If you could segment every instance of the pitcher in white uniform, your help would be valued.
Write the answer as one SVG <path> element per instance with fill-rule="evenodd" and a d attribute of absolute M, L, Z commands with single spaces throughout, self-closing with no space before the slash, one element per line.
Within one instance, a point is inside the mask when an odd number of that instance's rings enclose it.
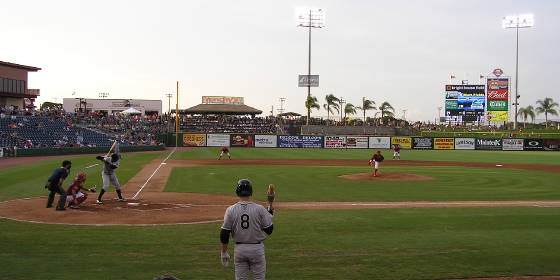
<path fill-rule="evenodd" d="M 236 193 L 239 198 L 239 202 L 227 208 L 224 217 L 224 221 L 221 228 L 220 239 L 222 244 L 221 259 L 224 266 L 228 265 L 230 257 L 227 251 L 230 232 L 235 243 L 234 255 L 235 275 L 237 280 L 242 279 L 249 279 L 249 270 L 252 274 L 252 279 L 265 279 L 266 269 L 266 263 L 264 246 L 263 242 L 266 238 L 263 232 L 269 235 L 273 233 L 273 226 L 272 219 L 274 212 L 273 208 L 267 210 L 261 205 L 255 203 L 250 200 L 253 192 L 251 183 L 248 179 L 243 179 L 238 181 Z"/>

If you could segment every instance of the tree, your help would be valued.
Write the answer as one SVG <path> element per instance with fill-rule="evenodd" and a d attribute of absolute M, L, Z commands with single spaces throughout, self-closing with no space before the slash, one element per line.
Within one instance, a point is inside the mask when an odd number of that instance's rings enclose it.
<path fill-rule="evenodd" d="M 379 110 L 381 111 L 381 116 L 382 120 L 385 116 L 393 117 L 394 113 L 394 109 L 391 104 L 386 101 L 379 106 Z"/>
<path fill-rule="evenodd" d="M 328 121 L 330 117 L 330 113 L 334 113 L 334 111 L 339 112 L 339 103 L 338 105 L 339 99 L 332 94 L 328 94 L 325 98 L 326 104 L 323 105 L 324 109 L 327 110 L 327 115 L 328 113 L 327 120 L 327 124 L 328 126 Z"/>
<path fill-rule="evenodd" d="M 535 115 L 534 109 L 533 106 L 530 105 L 524 108 L 523 107 L 519 108 L 518 113 L 518 115 L 522 117 L 524 121 L 524 128 L 526 127 L 526 123 L 528 116 L 530 116 L 532 121 L 534 121 Z"/>
<path fill-rule="evenodd" d="M 362 104 L 363 105 L 356 108 L 359 109 L 363 111 L 363 116 L 364 120 L 363 124 L 365 127 L 366 119 L 366 112 L 369 110 L 374 110 L 377 108 L 373 105 L 375 105 L 375 102 L 371 100 L 369 100 L 364 97 L 363 96 Z"/>
<path fill-rule="evenodd" d="M 541 100 L 537 100 L 537 102 L 536 102 L 538 106 L 536 108 L 537 113 L 544 113 L 545 115 L 545 123 L 547 129 L 548 127 L 548 114 L 554 115 L 558 115 L 558 112 L 553 108 L 559 106 L 559 104 L 555 102 L 554 102 L 552 98 L 546 97 L 545 99 Z"/>
<path fill-rule="evenodd" d="M 348 102 L 345 106 L 344 111 L 344 119 L 346 119 L 346 115 L 352 115 L 356 114 L 356 108 L 353 104 L 349 103 Z"/>
<path fill-rule="evenodd" d="M 305 100 L 305 105 L 307 109 L 307 119 L 306 124 L 309 125 L 309 121 L 311 112 L 311 109 L 315 108 L 315 109 L 319 110 L 320 108 L 320 106 L 316 97 L 309 95 L 308 96 L 306 102 Z"/>
<path fill-rule="evenodd" d="M 41 110 L 58 111 L 62 111 L 63 107 L 62 104 L 58 103 L 49 102 L 45 102 L 41 104 L 40 109 Z"/>

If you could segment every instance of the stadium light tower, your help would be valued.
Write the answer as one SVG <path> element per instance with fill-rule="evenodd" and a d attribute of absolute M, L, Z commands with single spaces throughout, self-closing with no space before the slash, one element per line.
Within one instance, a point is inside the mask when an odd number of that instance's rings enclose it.
<path fill-rule="evenodd" d="M 308 98 L 310 97 L 310 93 L 311 83 L 310 79 L 311 73 L 311 32 L 312 28 L 323 28 L 325 24 L 324 21 L 324 10 L 317 8 L 302 7 L 298 7 L 295 12 L 296 18 L 297 27 L 308 27 L 308 76 L 307 78 Z M 309 118 L 307 118 L 306 125 L 309 125 Z"/>
<path fill-rule="evenodd" d="M 525 14 L 521 15 L 508 16 L 504 17 L 502 21 L 502 25 L 504 29 L 515 28 L 516 30 L 516 58 L 515 69 L 516 67 L 515 74 L 515 101 L 514 106 L 515 110 L 514 123 L 514 129 L 518 128 L 517 127 L 518 100 L 519 96 L 518 91 L 518 70 L 519 36 L 519 28 L 528 28 L 534 26 L 534 18 L 533 14 Z"/>

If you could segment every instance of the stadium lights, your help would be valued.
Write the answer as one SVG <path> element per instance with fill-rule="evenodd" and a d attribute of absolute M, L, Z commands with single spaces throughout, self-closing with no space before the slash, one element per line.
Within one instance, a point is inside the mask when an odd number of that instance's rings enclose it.
<path fill-rule="evenodd" d="M 502 19 L 502 27 L 505 29 L 516 28 L 516 54 L 515 87 L 514 122 L 514 129 L 517 129 L 518 97 L 519 99 L 518 88 L 518 65 L 519 43 L 519 28 L 528 28 L 534 26 L 534 14 L 524 14 L 520 15 L 507 16 Z"/>
<path fill-rule="evenodd" d="M 308 28 L 308 75 L 307 77 L 308 99 L 310 95 L 311 82 L 310 80 L 311 76 L 311 28 L 323 28 L 325 25 L 325 17 L 324 10 L 319 8 L 301 7 L 297 7 L 295 12 L 297 27 L 304 27 Z M 306 121 L 306 125 L 309 125 L 309 116 Z"/>

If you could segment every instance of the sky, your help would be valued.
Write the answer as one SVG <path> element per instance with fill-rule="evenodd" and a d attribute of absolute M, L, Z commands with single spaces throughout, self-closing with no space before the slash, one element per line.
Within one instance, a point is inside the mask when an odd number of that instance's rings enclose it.
<path fill-rule="evenodd" d="M 403 117 L 405 109 L 407 120 L 434 121 L 444 103 L 444 85 L 449 84 L 451 75 L 458 77 L 453 81 L 469 80 L 470 84 L 479 84 L 479 74 L 488 75 L 496 68 L 501 68 L 507 76 L 515 76 L 515 29 L 502 29 L 501 22 L 503 16 L 530 13 L 535 14 L 535 27 L 519 30 L 519 82 L 520 106 L 535 105 L 535 101 L 548 97 L 560 102 L 560 91 L 552 81 L 559 77 L 560 53 L 560 1 L 548 0 L 442 1 L 359 1 L 355 0 L 305 1 L 123 1 L 46 1 L 34 0 L 20 1 L 0 0 L 1 12 L 0 60 L 43 68 L 38 72 L 29 74 L 29 87 L 42 90 L 38 102 L 61 102 L 64 97 L 98 98 L 98 92 L 108 92 L 111 98 L 162 99 L 164 112 L 168 103 L 165 93 L 175 93 L 176 80 L 179 84 L 179 108 L 187 108 L 201 103 L 201 96 L 243 96 L 246 104 L 261 109 L 266 116 L 280 108 L 280 97 L 285 98 L 284 110 L 305 114 L 306 88 L 297 87 L 298 74 L 307 74 L 308 30 L 295 25 L 295 9 L 302 6 L 322 8 L 325 12 L 325 28 L 312 30 L 312 74 L 320 75 L 320 87 L 312 88 L 312 93 L 323 105 L 326 94 L 333 94 L 359 106 L 363 96 L 379 104 L 386 101 L 393 105 L 396 117 Z M 327 116 L 326 110 L 312 111 L 312 116 Z"/>

